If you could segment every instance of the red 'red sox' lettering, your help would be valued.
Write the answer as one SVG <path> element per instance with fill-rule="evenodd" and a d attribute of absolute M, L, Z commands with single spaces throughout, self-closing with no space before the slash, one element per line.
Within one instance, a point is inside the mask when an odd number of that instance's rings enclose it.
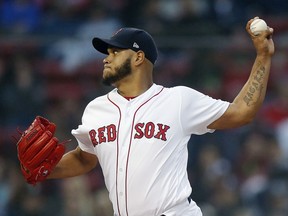
<path fill-rule="evenodd" d="M 116 126 L 112 124 L 110 125 L 98 128 L 97 131 L 94 129 L 90 130 L 89 133 L 90 138 L 93 145 L 95 148 L 95 146 L 104 142 L 112 142 L 116 140 Z"/>
<path fill-rule="evenodd" d="M 159 123 L 156 126 L 153 122 L 149 122 L 147 123 L 140 123 L 136 124 L 134 128 L 136 132 L 134 136 L 134 139 L 140 139 L 144 137 L 148 139 L 154 138 L 159 139 L 165 141 L 167 140 L 167 132 L 170 127 Z M 116 140 L 117 136 L 116 126 L 112 124 L 111 125 L 100 127 L 97 130 L 93 129 L 89 131 L 89 135 L 92 143 L 94 147 L 99 144 L 108 142 L 112 142 Z"/>
<path fill-rule="evenodd" d="M 144 137 L 144 136 L 149 139 L 153 137 L 161 140 L 166 141 L 167 139 L 167 135 L 166 137 L 167 132 L 170 127 L 169 126 L 158 123 L 156 128 L 155 124 L 153 122 L 149 122 L 147 123 L 140 123 L 136 124 L 135 128 L 136 132 L 136 133 L 134 136 L 135 139 L 140 139 Z"/>

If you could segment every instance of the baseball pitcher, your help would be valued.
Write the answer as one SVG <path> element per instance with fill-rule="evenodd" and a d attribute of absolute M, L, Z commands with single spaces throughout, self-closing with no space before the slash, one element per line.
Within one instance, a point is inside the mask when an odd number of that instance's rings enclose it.
<path fill-rule="evenodd" d="M 187 174 L 187 163 L 188 157 L 187 144 L 192 134 L 199 134 L 210 133 L 218 129 L 225 129 L 239 127 L 252 121 L 265 97 L 272 56 L 274 52 L 274 46 L 272 38 L 273 29 L 269 27 L 259 34 L 255 35 L 251 32 L 250 25 L 257 17 L 248 21 L 246 28 L 256 50 L 256 57 L 249 78 L 233 101 L 229 102 L 209 97 L 191 88 L 180 86 L 168 88 L 153 83 L 153 68 L 157 58 L 158 52 L 154 41 L 150 34 L 141 29 L 131 28 L 123 28 L 119 30 L 109 39 L 95 37 L 92 42 L 95 49 L 107 55 L 103 61 L 103 83 L 115 87 L 112 91 L 91 101 L 85 109 L 82 118 L 82 123 L 72 132 L 78 143 L 77 148 L 64 154 L 65 150 L 64 146 L 54 137 L 55 125 L 42 117 L 37 117 L 31 126 L 24 133 L 18 143 L 18 155 L 21 165 L 22 172 L 28 183 L 35 184 L 46 179 L 71 177 L 86 173 L 93 169 L 97 164 L 101 166 L 114 211 L 114 216 L 202 216 L 201 210 L 190 197 L 192 191 Z"/>

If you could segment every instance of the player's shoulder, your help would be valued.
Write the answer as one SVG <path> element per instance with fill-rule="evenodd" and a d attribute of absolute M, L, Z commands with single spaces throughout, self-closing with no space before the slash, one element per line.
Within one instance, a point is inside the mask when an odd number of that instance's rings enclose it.
<path fill-rule="evenodd" d="M 195 89 L 187 86 L 175 86 L 173 87 L 167 88 L 167 92 L 166 92 L 169 97 L 173 97 L 173 98 L 178 100 L 181 101 L 196 101 L 202 98 L 205 98 L 206 95 Z"/>
<path fill-rule="evenodd" d="M 104 103 L 106 100 L 107 102 L 107 94 L 103 95 L 102 95 L 95 98 L 90 101 L 87 105 L 87 106 L 91 106 L 92 105 Z"/>
<path fill-rule="evenodd" d="M 85 111 L 86 111 L 90 109 L 97 109 L 97 107 L 100 107 L 105 106 L 106 103 L 108 103 L 107 96 L 109 94 L 103 94 L 105 95 L 98 96 L 91 100 L 86 106 Z"/>
<path fill-rule="evenodd" d="M 179 85 L 181 86 L 174 86 L 169 88 L 169 89 L 177 91 L 183 91 L 190 90 L 194 90 L 192 88 L 185 86 Z"/>
<path fill-rule="evenodd" d="M 174 92 L 178 94 L 196 94 L 200 93 L 201 94 L 200 92 L 190 87 L 184 86 L 173 86 L 175 87 L 171 87 L 167 88 L 168 92 L 169 90 L 171 94 L 172 93 Z"/>

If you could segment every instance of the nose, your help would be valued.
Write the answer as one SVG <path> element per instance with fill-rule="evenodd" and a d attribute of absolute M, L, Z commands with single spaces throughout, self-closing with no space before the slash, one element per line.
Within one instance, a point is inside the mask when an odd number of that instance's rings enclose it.
<path fill-rule="evenodd" d="M 105 59 L 104 57 L 103 62 L 105 64 L 109 63 L 109 62 L 106 57 Z"/>

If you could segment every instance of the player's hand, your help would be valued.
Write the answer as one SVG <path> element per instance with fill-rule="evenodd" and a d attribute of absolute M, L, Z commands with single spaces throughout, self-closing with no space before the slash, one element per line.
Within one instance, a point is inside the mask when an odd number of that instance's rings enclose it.
<path fill-rule="evenodd" d="M 251 24 L 254 20 L 259 18 L 260 17 L 256 17 L 252 19 L 251 19 L 247 22 L 246 29 L 246 30 L 249 34 L 252 40 L 258 56 L 271 56 L 274 54 L 275 50 L 274 43 L 272 39 L 273 32 L 274 32 L 273 28 L 269 27 L 269 25 L 266 31 L 264 31 L 256 36 L 251 32 L 250 27 Z"/>

